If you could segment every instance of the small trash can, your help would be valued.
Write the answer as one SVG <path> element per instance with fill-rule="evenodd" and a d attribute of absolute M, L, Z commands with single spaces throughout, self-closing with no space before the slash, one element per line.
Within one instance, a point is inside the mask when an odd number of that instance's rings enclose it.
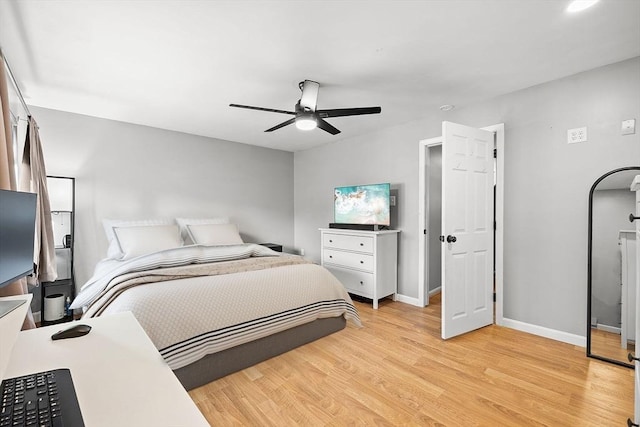
<path fill-rule="evenodd" d="M 45 296 L 44 309 L 44 321 L 54 321 L 59 320 L 63 318 L 65 314 L 65 298 L 63 294 L 54 294 Z"/>

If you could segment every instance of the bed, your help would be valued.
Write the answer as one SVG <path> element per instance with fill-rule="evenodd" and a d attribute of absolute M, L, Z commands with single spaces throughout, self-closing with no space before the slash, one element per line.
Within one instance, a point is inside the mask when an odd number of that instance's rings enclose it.
<path fill-rule="evenodd" d="M 101 316 L 123 311 L 132 311 L 162 356 L 188 391 L 216 379 L 340 330 L 350 321 L 360 326 L 358 314 L 342 284 L 327 270 L 299 256 L 280 253 L 260 245 L 234 242 L 234 244 L 216 245 L 193 244 L 117 259 L 105 259 L 97 265 L 94 276 L 84 285 L 72 304 L 72 308 L 83 308 L 83 318 Z"/>

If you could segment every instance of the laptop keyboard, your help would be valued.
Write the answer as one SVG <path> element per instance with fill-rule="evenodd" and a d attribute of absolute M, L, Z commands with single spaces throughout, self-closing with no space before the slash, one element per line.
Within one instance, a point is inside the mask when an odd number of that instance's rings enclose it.
<path fill-rule="evenodd" d="M 0 427 L 36 426 L 65 427 L 84 427 L 83 421 L 69 369 L 58 369 L 3 380 L 0 386 Z"/>

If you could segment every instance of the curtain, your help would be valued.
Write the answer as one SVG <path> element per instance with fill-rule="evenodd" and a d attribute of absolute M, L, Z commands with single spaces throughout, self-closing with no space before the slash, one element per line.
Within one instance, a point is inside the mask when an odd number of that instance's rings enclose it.
<path fill-rule="evenodd" d="M 47 176 L 39 133 L 37 124 L 31 115 L 29 119 L 20 173 L 20 190 L 38 194 L 37 201 L 34 259 L 36 270 L 33 278 L 27 278 L 28 282 L 35 285 L 42 282 L 52 282 L 57 278 L 57 274 L 53 230 L 49 197 L 47 186 Z"/>
<path fill-rule="evenodd" d="M 1 130 L 0 141 L 0 189 L 11 190 L 16 190 L 17 188 L 14 174 L 13 173 L 14 157 L 12 139 L 11 124 L 8 95 L 8 88 L 5 73 L 4 60 L 0 51 L 0 59 L 2 59 L 2 64 L 0 67 L 0 110 L 2 113 L 2 123 L 0 123 Z"/>
<path fill-rule="evenodd" d="M 4 59 L 0 51 L 0 58 L 3 62 L 0 66 L 0 110 L 2 118 L 0 125 L 0 189 L 11 190 L 17 190 L 16 179 L 14 175 L 14 157 L 12 139 L 11 123 L 8 96 L 8 87 L 5 72 Z M 4 296 L 24 294 L 28 293 L 27 280 L 23 278 L 12 283 L 0 289 L 0 296 Z M 30 308 L 23 324 L 22 329 L 27 329 L 36 328 Z"/>

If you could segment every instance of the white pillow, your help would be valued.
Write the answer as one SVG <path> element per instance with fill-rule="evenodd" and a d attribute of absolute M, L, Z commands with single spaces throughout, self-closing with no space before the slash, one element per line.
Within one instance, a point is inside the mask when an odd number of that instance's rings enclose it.
<path fill-rule="evenodd" d="M 109 245 L 107 254 L 107 258 L 112 259 L 121 259 L 123 255 L 119 245 L 115 238 L 114 227 L 148 226 L 171 225 L 175 223 L 170 219 L 158 219 L 136 220 L 119 220 L 103 219 L 103 225 Z"/>
<path fill-rule="evenodd" d="M 151 226 L 140 226 L 114 227 L 115 240 L 119 245 L 122 256 L 120 259 L 127 260 L 135 257 L 182 246 L 182 242 L 178 225 L 161 225 Z"/>
<path fill-rule="evenodd" d="M 193 244 L 195 243 L 191 238 L 188 231 L 187 226 L 190 225 L 221 224 L 229 224 L 229 217 L 221 217 L 219 218 L 175 218 L 176 221 L 180 227 L 181 233 L 182 238 L 185 244 Z"/>
<path fill-rule="evenodd" d="M 201 225 L 187 225 L 187 230 L 192 241 L 197 244 L 213 246 L 218 245 L 229 245 L 242 244 L 243 242 L 239 234 L 238 228 L 236 224 L 203 224 Z"/>

